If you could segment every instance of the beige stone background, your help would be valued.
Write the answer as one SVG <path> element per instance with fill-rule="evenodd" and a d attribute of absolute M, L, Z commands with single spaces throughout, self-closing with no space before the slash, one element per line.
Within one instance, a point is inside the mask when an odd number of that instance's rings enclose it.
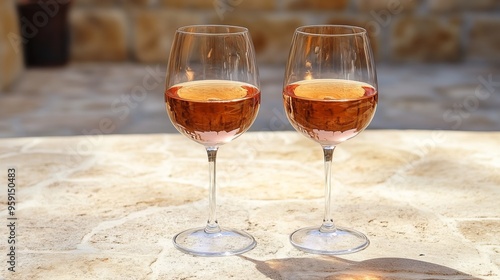
<path fill-rule="evenodd" d="M 291 36 L 297 26 L 309 24 L 346 24 L 362 26 L 369 30 L 379 62 L 453 62 L 458 63 L 471 61 L 500 62 L 500 36 L 494 34 L 500 26 L 499 2 L 495 0 L 336 0 L 220 0 L 210 1 L 188 0 L 77 0 L 71 15 L 71 26 L 73 33 L 72 60 L 77 61 L 134 61 L 142 63 L 166 63 L 172 37 L 177 27 L 192 24 L 228 24 L 245 26 L 249 28 L 261 63 L 285 64 Z"/>
<path fill-rule="evenodd" d="M 71 38 L 70 62 L 66 66 L 54 68 L 23 67 L 22 54 L 9 36 L 19 32 L 16 4 L 19 0 L 1 0 L 0 5 L 0 132 L 0 137 L 75 135 L 98 133 L 149 133 L 176 132 L 168 120 L 162 104 L 163 79 L 172 37 L 177 27 L 190 24 L 229 24 L 246 26 L 250 30 L 258 57 L 262 83 L 263 106 L 251 130 L 286 130 L 291 129 L 283 115 L 280 95 L 283 71 L 291 37 L 296 26 L 309 24 L 346 24 L 363 26 L 369 31 L 378 65 L 380 101 L 378 110 L 370 128 L 383 129 L 406 129 L 500 130 L 500 34 L 500 2 L 496 0 L 214 0 L 73 0 L 68 22 Z M 130 101 L 134 87 L 143 85 L 144 80 L 151 78 L 156 81 L 154 87 L 148 88 L 146 97 Z M 106 132 L 99 130 L 99 124 L 105 117 L 113 120 L 113 129 Z M 69 0 L 45 0 L 62 3 Z"/>

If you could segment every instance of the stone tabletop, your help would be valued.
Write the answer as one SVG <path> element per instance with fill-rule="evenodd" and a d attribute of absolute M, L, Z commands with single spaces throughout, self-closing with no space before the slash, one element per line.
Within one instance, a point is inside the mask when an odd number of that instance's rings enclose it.
<path fill-rule="evenodd" d="M 221 148 L 218 157 L 218 214 L 221 225 L 244 229 L 253 235 L 259 243 L 254 250 L 239 256 L 212 258 L 195 257 L 181 253 L 173 247 L 171 239 L 174 234 L 189 227 L 203 225 L 206 219 L 208 171 L 206 157 L 203 147 L 177 134 L 83 136 L 0 139 L 1 194 L 0 215 L 3 224 L 15 223 L 14 232 L 7 226 L 1 226 L 0 279 L 360 279 L 500 279 L 500 132 L 370 130 L 339 146 L 334 155 L 333 176 L 335 215 L 338 224 L 350 226 L 367 234 L 372 243 L 365 251 L 337 257 L 314 255 L 299 251 L 289 244 L 287 235 L 300 227 L 319 224 L 323 210 L 323 169 L 321 149 L 318 145 L 294 132 L 250 132 Z M 16 207 L 12 216 L 8 216 L 7 201 L 8 168 L 15 168 Z M 11 250 L 8 240 L 12 235 L 15 240 L 15 273 L 8 270 Z"/>

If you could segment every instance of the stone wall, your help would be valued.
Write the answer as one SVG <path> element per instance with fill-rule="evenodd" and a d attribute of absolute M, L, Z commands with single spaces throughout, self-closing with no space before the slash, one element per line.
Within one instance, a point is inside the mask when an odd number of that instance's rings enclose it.
<path fill-rule="evenodd" d="M 483 62 L 500 62 L 500 1 L 493 0 L 219 0 L 74 0 L 70 15 L 70 27 L 72 39 L 71 56 L 72 61 L 129 61 L 145 63 L 166 63 L 173 35 L 177 27 L 192 24 L 229 24 L 247 26 L 251 32 L 260 63 L 284 64 L 294 29 L 300 25 L 313 24 L 343 24 L 363 26 L 368 29 L 378 61 L 392 63 L 410 62 L 429 63 L 478 61 Z M 12 68 L 10 60 L 15 59 L 19 64 L 19 58 L 6 49 L 6 38 L 0 39 L 0 67 L 10 69 L 9 74 L 2 70 L 0 77 L 8 81 L 17 73 L 19 66 Z M 12 20 L 15 16 L 10 5 L 15 0 L 3 0 L 1 4 L 9 8 L 0 7 L 0 26 L 12 26 Z M 71 0 L 45 0 L 55 2 L 66 2 Z"/>
<path fill-rule="evenodd" d="M 2 0 L 0 3 L 0 90 L 1 90 L 9 86 L 20 74 L 23 68 L 23 62 L 22 51 L 20 47 L 20 41 L 18 20 L 15 8 L 14 2 L 10 0 Z"/>
<path fill-rule="evenodd" d="M 390 62 L 435 62 L 500 61 L 500 36 L 496 35 L 500 27 L 500 1 L 494 0 L 296 0 L 134 0 L 127 1 L 111 0 L 75 0 L 71 18 L 71 24 L 73 32 L 73 59 L 81 61 L 107 60 L 116 61 L 130 60 L 148 63 L 166 61 L 174 32 L 177 27 L 190 24 L 227 24 L 242 25 L 249 28 L 260 60 L 266 63 L 284 63 L 293 30 L 298 26 L 308 24 L 346 24 L 363 26 L 368 29 L 379 61 Z"/>

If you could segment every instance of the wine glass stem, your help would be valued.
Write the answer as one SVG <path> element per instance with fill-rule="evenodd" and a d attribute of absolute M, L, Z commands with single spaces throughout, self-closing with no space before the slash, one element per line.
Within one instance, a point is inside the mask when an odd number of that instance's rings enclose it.
<path fill-rule="evenodd" d="M 216 233 L 221 231 L 220 227 L 218 224 L 216 214 L 216 159 L 218 147 L 206 147 L 208 157 L 209 169 L 209 215 L 206 227 L 205 228 L 205 233 Z"/>
<path fill-rule="evenodd" d="M 331 187 L 331 167 L 334 149 L 335 149 L 335 146 L 322 146 L 324 155 L 325 177 L 325 210 L 323 222 L 320 228 L 320 232 L 335 232 L 336 230 L 331 211 L 332 194 Z"/>

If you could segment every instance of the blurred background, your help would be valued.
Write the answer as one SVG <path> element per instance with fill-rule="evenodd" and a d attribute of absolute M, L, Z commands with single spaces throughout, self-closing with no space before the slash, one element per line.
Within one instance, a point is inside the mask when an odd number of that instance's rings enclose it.
<path fill-rule="evenodd" d="M 291 130 L 281 105 L 281 92 L 285 61 L 293 32 L 298 26 L 310 24 L 342 24 L 362 26 L 368 30 L 376 56 L 379 81 L 380 103 L 370 129 L 430 129 L 499 131 L 500 125 L 500 1 L 492 0 L 206 0 L 0 0 L 0 137 L 50 136 L 176 132 L 166 115 L 163 98 L 165 69 L 174 32 L 179 26 L 195 24 L 228 24 L 249 27 L 256 50 L 262 82 L 262 106 L 258 118 L 250 130 L 257 131 Z"/>

